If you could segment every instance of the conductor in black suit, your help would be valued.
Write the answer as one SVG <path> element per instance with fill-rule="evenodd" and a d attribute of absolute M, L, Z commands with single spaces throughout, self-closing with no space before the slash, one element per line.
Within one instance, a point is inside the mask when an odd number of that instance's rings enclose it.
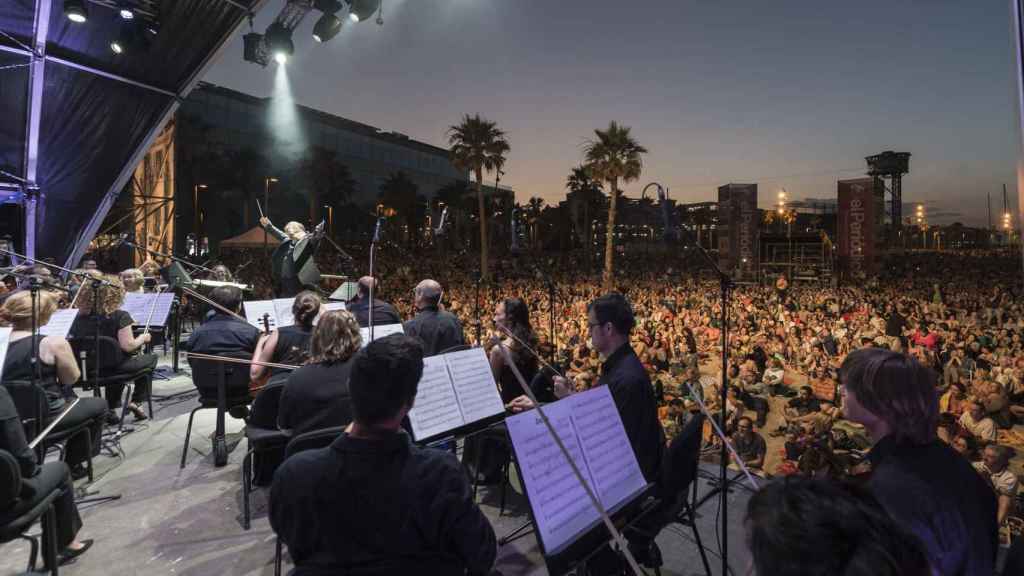
<path fill-rule="evenodd" d="M 272 271 L 276 284 L 277 297 L 293 297 L 303 290 L 317 291 L 320 279 L 320 273 L 315 261 L 314 255 L 324 232 L 324 223 L 319 224 L 310 235 L 301 223 L 293 221 L 287 223 L 283 231 L 274 226 L 267 217 L 261 217 L 259 222 L 266 231 L 281 241 L 272 256 Z"/>

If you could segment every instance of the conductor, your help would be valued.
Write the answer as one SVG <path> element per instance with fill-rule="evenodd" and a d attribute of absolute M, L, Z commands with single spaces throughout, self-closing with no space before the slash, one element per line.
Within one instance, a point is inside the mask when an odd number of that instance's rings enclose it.
<path fill-rule="evenodd" d="M 303 290 L 310 290 L 316 292 L 320 279 L 320 273 L 314 257 L 318 245 L 324 234 L 324 225 L 322 221 L 310 235 L 301 223 L 293 221 L 287 223 L 283 231 L 274 226 L 267 217 L 261 217 L 259 222 L 266 231 L 282 242 L 275 250 L 272 256 L 272 271 L 275 282 L 275 291 L 277 296 L 282 298 L 293 297 Z"/>

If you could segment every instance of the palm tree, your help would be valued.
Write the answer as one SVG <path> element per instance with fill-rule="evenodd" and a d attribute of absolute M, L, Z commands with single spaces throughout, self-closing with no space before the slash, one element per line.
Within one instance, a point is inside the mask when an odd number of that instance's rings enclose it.
<path fill-rule="evenodd" d="M 399 221 L 405 225 L 405 242 L 409 242 L 413 236 L 416 228 L 417 214 L 417 202 L 418 186 L 402 171 L 398 171 L 389 176 L 381 185 L 379 191 L 379 200 L 386 207 L 394 210 L 399 217 Z"/>
<path fill-rule="evenodd" d="M 612 120 L 606 130 L 595 130 L 596 139 L 587 141 L 584 149 L 585 157 L 585 167 L 592 178 L 607 182 L 609 186 L 609 205 L 605 247 L 605 263 L 602 282 L 604 291 L 611 291 L 614 274 L 613 266 L 615 221 L 617 200 L 621 192 L 618 188 L 619 181 L 628 182 L 638 180 L 642 171 L 642 160 L 641 155 L 647 153 L 646 149 L 630 136 L 630 127 L 620 125 Z"/>
<path fill-rule="evenodd" d="M 530 236 L 531 248 L 536 249 L 537 237 L 537 227 L 540 216 L 545 206 L 545 201 L 538 197 L 531 197 L 528 201 L 524 208 L 525 215 L 529 226 L 529 232 Z"/>
<path fill-rule="evenodd" d="M 566 186 L 575 199 L 574 205 L 582 208 L 582 219 L 577 227 L 577 237 L 582 236 L 581 241 L 584 247 L 585 258 L 588 272 L 591 268 L 592 260 L 593 218 L 599 210 L 604 208 L 604 196 L 600 182 L 592 178 L 583 165 L 573 168 L 566 181 Z M 580 216 L 577 211 L 576 216 Z"/>
<path fill-rule="evenodd" d="M 309 216 L 310 222 L 316 223 L 317 219 L 317 212 L 322 202 L 336 209 L 350 200 L 355 192 L 356 184 L 347 166 L 338 161 L 335 151 L 318 146 L 313 146 L 305 157 L 301 160 L 300 171 L 310 195 Z"/>
<path fill-rule="evenodd" d="M 489 278 L 488 261 L 488 246 L 487 221 L 483 191 L 483 171 L 500 171 L 505 161 L 505 156 L 510 148 L 503 131 L 497 128 L 494 122 L 484 119 L 478 114 L 471 116 L 467 114 L 459 125 L 451 126 L 448 131 L 451 158 L 454 165 L 461 170 L 471 171 L 475 175 L 480 227 L 481 249 L 481 276 L 485 279 Z"/>

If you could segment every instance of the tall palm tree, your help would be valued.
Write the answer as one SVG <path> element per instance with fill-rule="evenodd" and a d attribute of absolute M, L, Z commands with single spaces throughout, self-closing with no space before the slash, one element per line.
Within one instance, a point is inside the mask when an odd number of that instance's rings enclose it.
<path fill-rule="evenodd" d="M 527 202 L 524 209 L 529 228 L 529 236 L 532 249 L 536 249 L 537 239 L 537 229 L 539 220 L 545 206 L 545 201 L 538 197 L 531 197 Z"/>
<path fill-rule="evenodd" d="M 592 262 L 593 219 L 600 210 L 604 208 L 604 197 L 601 183 L 591 177 L 585 167 L 581 165 L 573 168 L 566 181 L 566 186 L 576 200 L 574 204 L 582 209 L 582 217 L 577 228 L 577 237 L 582 236 L 581 241 L 583 245 L 587 270 L 591 270 Z"/>
<path fill-rule="evenodd" d="M 605 263 L 602 282 L 603 290 L 608 291 L 612 289 L 614 273 L 613 267 L 615 222 L 617 201 L 621 192 L 618 188 L 619 181 L 628 182 L 638 180 L 642 171 L 642 160 L 641 155 L 647 153 L 647 149 L 640 145 L 630 134 L 630 127 L 621 125 L 612 120 L 606 130 L 595 130 L 595 139 L 588 140 L 584 148 L 585 167 L 592 178 L 607 182 L 609 186 L 609 205 L 605 247 Z"/>
<path fill-rule="evenodd" d="M 380 186 L 378 197 L 381 203 L 386 207 L 394 210 L 405 227 L 405 235 L 404 239 L 408 244 L 414 236 L 417 222 L 417 204 L 418 186 L 401 170 L 390 175 Z"/>
<path fill-rule="evenodd" d="M 472 116 L 465 114 L 460 124 L 452 126 L 448 129 L 451 159 L 454 165 L 461 170 L 471 171 L 475 174 L 480 228 L 481 248 L 481 276 L 485 279 L 489 278 L 487 219 L 483 191 L 483 171 L 500 171 L 503 165 L 510 147 L 505 137 L 505 132 L 497 128 L 496 123 L 483 118 L 478 114 Z"/>

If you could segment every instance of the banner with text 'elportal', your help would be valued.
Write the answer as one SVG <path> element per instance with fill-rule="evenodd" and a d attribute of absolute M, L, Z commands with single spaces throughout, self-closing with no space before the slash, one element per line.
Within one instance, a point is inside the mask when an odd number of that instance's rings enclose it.
<path fill-rule="evenodd" d="M 838 224 L 837 228 L 839 261 L 839 267 L 847 277 L 864 277 L 873 275 L 877 272 L 876 255 L 877 217 L 874 190 L 874 182 L 872 178 L 855 179 L 838 181 Z"/>

